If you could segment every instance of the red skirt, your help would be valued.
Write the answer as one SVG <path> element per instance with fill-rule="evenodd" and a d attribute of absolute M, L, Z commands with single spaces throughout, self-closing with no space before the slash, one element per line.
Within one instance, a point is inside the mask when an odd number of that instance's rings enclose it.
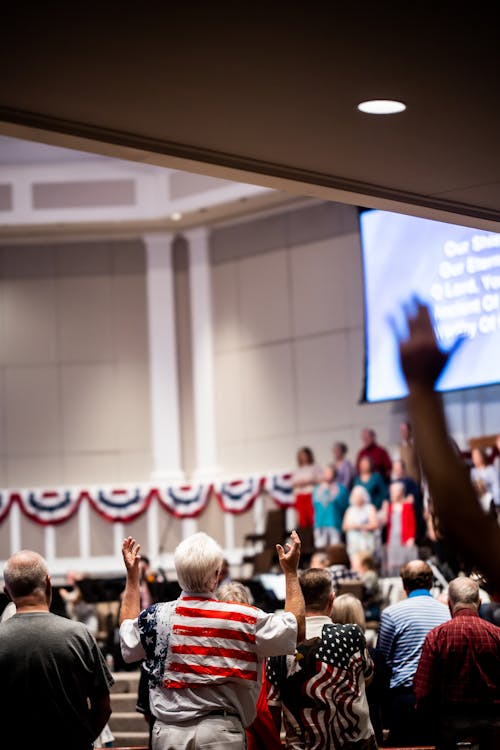
<path fill-rule="evenodd" d="M 303 527 L 314 526 L 314 514 L 312 498 L 312 493 L 298 493 L 295 498 L 295 507 L 298 518 L 298 526 Z"/>

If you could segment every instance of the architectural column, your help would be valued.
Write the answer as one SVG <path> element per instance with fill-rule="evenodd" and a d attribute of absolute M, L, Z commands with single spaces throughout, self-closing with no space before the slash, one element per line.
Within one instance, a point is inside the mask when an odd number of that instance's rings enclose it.
<path fill-rule="evenodd" d="M 145 234 L 143 238 L 146 249 L 150 360 L 151 408 L 154 465 L 152 477 L 161 481 L 182 481 L 184 476 L 181 465 L 181 452 L 178 392 L 178 370 L 177 366 L 173 272 L 172 261 L 172 243 L 173 235 L 169 233 Z"/>
<path fill-rule="evenodd" d="M 209 231 L 203 227 L 183 233 L 189 245 L 189 273 L 193 382 L 195 452 L 196 459 L 195 479 L 212 479 L 217 473 L 216 454 L 215 388 L 211 280 L 209 250 Z"/>

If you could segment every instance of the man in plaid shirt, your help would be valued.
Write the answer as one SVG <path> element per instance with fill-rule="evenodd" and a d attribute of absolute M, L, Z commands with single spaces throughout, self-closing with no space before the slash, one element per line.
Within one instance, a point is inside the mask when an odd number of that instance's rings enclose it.
<path fill-rule="evenodd" d="M 493 750 L 500 747 L 500 628 L 480 618 L 478 614 L 480 604 L 479 587 L 471 578 L 459 577 L 450 582 L 448 592 L 450 610 L 452 619 L 434 628 L 427 634 L 414 681 L 417 710 L 435 725 L 439 750 L 455 748 L 458 741 L 474 740 L 481 750 Z"/>

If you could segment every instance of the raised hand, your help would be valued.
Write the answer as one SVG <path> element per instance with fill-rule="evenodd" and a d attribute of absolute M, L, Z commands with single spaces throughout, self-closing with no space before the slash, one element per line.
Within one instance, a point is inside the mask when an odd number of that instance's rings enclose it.
<path fill-rule="evenodd" d="M 284 574 L 297 572 L 301 548 L 301 541 L 296 531 L 294 530 L 290 534 L 291 543 L 286 543 L 285 548 L 280 544 L 276 544 L 280 566 Z"/>
<path fill-rule="evenodd" d="M 408 385 L 433 387 L 436 381 L 443 371 L 453 353 L 464 342 L 464 337 L 459 337 L 450 350 L 446 351 L 440 348 L 433 328 L 429 308 L 425 305 L 418 302 L 416 313 L 407 315 L 409 334 L 408 339 L 399 341 L 399 352 L 402 369 Z"/>
<path fill-rule="evenodd" d="M 136 540 L 129 536 L 123 540 L 122 547 L 122 554 L 126 569 L 127 569 L 127 573 L 139 573 L 140 559 L 140 544 L 137 543 Z"/>

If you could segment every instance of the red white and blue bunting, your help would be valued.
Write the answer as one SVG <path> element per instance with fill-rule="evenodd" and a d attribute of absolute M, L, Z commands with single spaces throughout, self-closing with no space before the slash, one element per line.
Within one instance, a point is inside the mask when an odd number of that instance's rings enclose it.
<path fill-rule="evenodd" d="M 96 511 L 106 520 L 113 521 L 129 522 L 141 515 L 148 507 L 151 501 L 151 495 L 149 489 L 143 491 L 138 487 L 133 487 L 125 488 L 121 487 L 117 488 L 98 489 L 95 493 L 89 495 L 90 501 Z"/>
<path fill-rule="evenodd" d="M 250 477 L 246 479 L 217 483 L 215 486 L 215 493 L 220 505 L 224 512 L 236 514 L 242 513 L 246 511 L 252 506 L 256 499 L 261 494 L 265 481 L 265 477 L 259 478 Z"/>
<path fill-rule="evenodd" d="M 202 513 L 209 501 L 213 487 L 212 483 L 207 485 L 185 485 L 177 487 L 169 487 L 152 491 L 159 501 L 170 513 L 179 518 L 194 518 Z"/>
<path fill-rule="evenodd" d="M 285 472 L 266 475 L 198 484 L 184 484 L 160 487 L 137 485 L 112 487 L 36 489 L 0 490 L 0 524 L 8 517 L 14 503 L 19 505 L 23 513 L 33 521 L 42 525 L 54 525 L 62 523 L 74 515 L 82 502 L 87 502 L 101 517 L 110 522 L 130 522 L 146 512 L 152 502 L 158 502 L 167 512 L 180 519 L 197 517 L 205 510 L 212 496 L 215 496 L 223 512 L 235 514 L 244 513 L 250 509 L 259 495 L 267 493 L 279 507 L 289 507 L 294 504 L 290 473 Z"/>
<path fill-rule="evenodd" d="M 275 474 L 266 477 L 264 487 L 265 491 L 269 494 L 276 503 L 282 507 L 291 507 L 294 503 L 294 496 L 292 482 L 292 473 L 286 473 L 284 474 Z"/>
<path fill-rule="evenodd" d="M 69 518 L 77 511 L 82 498 L 80 492 L 76 492 L 69 489 L 65 490 L 53 489 L 55 490 L 20 490 L 12 499 L 16 499 L 19 503 L 24 514 L 38 523 L 44 525 L 61 523 L 65 521 Z"/>

